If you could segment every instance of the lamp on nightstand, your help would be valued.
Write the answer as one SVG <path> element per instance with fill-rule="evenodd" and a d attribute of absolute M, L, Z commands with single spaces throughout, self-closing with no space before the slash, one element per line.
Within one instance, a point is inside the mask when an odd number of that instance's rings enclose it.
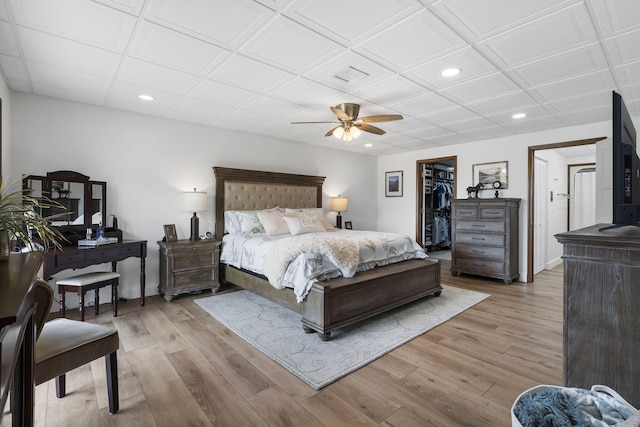
<path fill-rule="evenodd" d="M 336 224 L 336 228 L 342 228 L 342 218 L 341 211 L 348 211 L 348 198 L 339 196 L 331 198 L 330 203 L 330 210 L 337 211 Z"/>
<path fill-rule="evenodd" d="M 190 240 L 199 240 L 199 219 L 196 212 L 202 212 L 207 210 L 207 192 L 199 192 L 194 188 L 193 192 L 183 192 L 183 209 L 190 212 L 194 212 L 191 218 L 191 233 Z"/>

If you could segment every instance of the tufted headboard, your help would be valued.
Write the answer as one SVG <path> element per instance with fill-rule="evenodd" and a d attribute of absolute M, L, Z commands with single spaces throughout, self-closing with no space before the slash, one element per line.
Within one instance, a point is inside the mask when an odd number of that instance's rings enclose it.
<path fill-rule="evenodd" d="M 221 239 L 224 232 L 224 211 L 229 210 L 254 210 L 271 208 L 277 206 L 284 208 L 299 208 L 322 207 L 322 187 L 326 177 L 239 169 L 217 167 L 213 167 L 215 179 L 215 233 L 216 239 Z"/>

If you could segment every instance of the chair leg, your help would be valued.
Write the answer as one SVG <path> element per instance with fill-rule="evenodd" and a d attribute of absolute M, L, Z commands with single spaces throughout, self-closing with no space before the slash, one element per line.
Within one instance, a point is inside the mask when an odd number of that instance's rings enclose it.
<path fill-rule="evenodd" d="M 63 374 L 55 378 L 56 386 L 56 394 L 57 398 L 61 398 L 65 396 L 66 394 L 66 374 Z"/>
<path fill-rule="evenodd" d="M 119 408 L 118 374 L 117 363 L 117 353 L 115 350 L 114 352 L 105 356 L 107 385 L 108 391 L 109 411 L 112 414 L 118 413 Z"/>
<path fill-rule="evenodd" d="M 98 288 L 94 290 L 95 294 L 94 299 L 95 299 L 94 303 L 95 307 L 95 311 L 96 317 L 99 313 L 99 292 L 100 288 Z"/>

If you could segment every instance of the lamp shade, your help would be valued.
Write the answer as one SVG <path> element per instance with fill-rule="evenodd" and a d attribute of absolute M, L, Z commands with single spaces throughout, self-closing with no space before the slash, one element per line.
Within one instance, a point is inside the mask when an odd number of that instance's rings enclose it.
<path fill-rule="evenodd" d="M 182 206 L 183 210 L 191 212 L 198 212 L 207 211 L 207 192 L 198 192 L 194 187 L 194 191 L 190 192 L 184 192 L 183 195 Z"/>
<path fill-rule="evenodd" d="M 347 211 L 348 209 L 348 198 L 339 196 L 331 198 L 330 203 L 330 210 L 335 211 Z"/>

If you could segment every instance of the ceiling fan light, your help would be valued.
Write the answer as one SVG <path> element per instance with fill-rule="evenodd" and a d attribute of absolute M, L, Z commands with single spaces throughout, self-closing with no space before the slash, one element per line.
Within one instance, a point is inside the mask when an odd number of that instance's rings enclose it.
<path fill-rule="evenodd" d="M 333 132 L 333 136 L 339 139 L 342 139 L 344 134 L 344 129 L 341 127 L 337 127 Z"/>
<path fill-rule="evenodd" d="M 356 127 L 352 127 L 351 130 L 351 134 L 354 139 L 359 137 L 361 134 L 362 133 L 361 130 Z"/>

